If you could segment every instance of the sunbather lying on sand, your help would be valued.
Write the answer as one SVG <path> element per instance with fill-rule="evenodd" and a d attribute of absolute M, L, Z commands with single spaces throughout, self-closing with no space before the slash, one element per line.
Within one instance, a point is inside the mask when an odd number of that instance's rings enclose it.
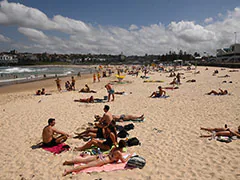
<path fill-rule="evenodd" d="M 100 101 L 102 102 L 104 100 L 99 98 L 95 98 L 92 96 L 88 97 L 90 98 L 85 98 L 81 99 L 81 98 L 78 100 L 74 100 L 74 102 L 79 102 L 92 103 Z"/>
<path fill-rule="evenodd" d="M 144 114 L 140 115 L 132 115 L 128 114 L 124 115 L 126 114 L 122 114 L 120 115 L 112 115 L 114 121 L 119 122 L 117 121 L 121 122 L 125 121 L 134 120 L 140 119 L 143 120 L 144 118 Z M 93 116 L 95 117 L 96 121 L 98 121 L 101 117 L 98 115 Z"/>
<path fill-rule="evenodd" d="M 212 95 L 210 94 L 219 95 L 227 95 L 228 93 L 228 91 L 226 90 L 223 91 L 223 90 L 219 88 L 220 91 L 218 92 L 214 90 L 210 91 L 212 92 L 207 93 L 207 95 Z"/>
<path fill-rule="evenodd" d="M 192 80 L 188 80 L 185 82 L 196 82 L 196 80 L 194 79 L 190 79 Z"/>
<path fill-rule="evenodd" d="M 117 133 L 115 127 L 111 124 L 106 128 L 104 128 L 104 138 L 107 140 L 102 140 L 94 139 L 94 138 L 92 139 L 83 146 L 81 147 L 75 147 L 75 150 L 82 151 L 84 151 L 86 149 L 91 148 L 92 145 L 96 146 L 103 150 L 107 150 L 111 149 L 111 148 L 114 144 L 116 148 L 117 142 Z"/>
<path fill-rule="evenodd" d="M 66 161 L 62 164 L 65 165 L 73 165 L 79 163 L 84 163 L 84 165 L 80 165 L 74 168 L 70 169 L 66 169 L 63 174 L 63 176 L 65 176 L 72 173 L 73 172 L 77 172 L 83 169 L 85 169 L 91 167 L 95 167 L 102 166 L 109 163 L 116 162 L 120 159 L 123 163 L 128 161 L 128 160 L 131 156 L 130 154 L 127 158 L 123 158 L 122 152 L 124 147 L 126 147 L 126 144 L 124 140 L 120 140 L 119 142 L 119 146 L 114 148 L 110 151 L 108 155 L 101 155 L 103 156 L 98 155 L 83 157 L 78 157 L 75 159 L 68 161 Z"/>
<path fill-rule="evenodd" d="M 122 95 L 126 93 L 123 91 L 121 92 L 114 92 L 114 94 Z"/>
<path fill-rule="evenodd" d="M 159 91 L 154 92 L 149 96 L 152 97 L 160 97 L 164 95 L 165 96 L 166 95 L 166 91 L 162 90 L 162 87 L 160 86 L 158 86 Z"/>
<path fill-rule="evenodd" d="M 96 91 L 92 90 L 91 91 L 89 87 L 86 83 L 85 86 L 85 88 L 83 88 L 80 90 L 79 91 L 79 92 L 88 93 L 98 93 Z"/>
<path fill-rule="evenodd" d="M 236 131 L 230 129 L 225 126 L 225 128 L 204 128 L 202 127 L 199 129 L 211 132 L 214 132 L 214 137 L 215 136 L 226 136 L 228 137 L 237 136 L 239 139 L 240 135 L 240 126 L 238 126 L 238 130 L 234 130 Z M 212 137 L 213 135 L 202 135 L 199 137 Z"/>

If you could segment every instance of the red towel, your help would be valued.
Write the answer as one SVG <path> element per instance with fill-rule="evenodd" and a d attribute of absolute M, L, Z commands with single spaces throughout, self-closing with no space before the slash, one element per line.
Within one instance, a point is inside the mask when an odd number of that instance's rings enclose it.
<path fill-rule="evenodd" d="M 69 146 L 63 143 L 57 145 L 56 146 L 50 147 L 48 147 L 43 145 L 42 148 L 47 151 L 51 152 L 55 154 L 59 154 L 64 151 L 67 151 L 71 148 Z"/>

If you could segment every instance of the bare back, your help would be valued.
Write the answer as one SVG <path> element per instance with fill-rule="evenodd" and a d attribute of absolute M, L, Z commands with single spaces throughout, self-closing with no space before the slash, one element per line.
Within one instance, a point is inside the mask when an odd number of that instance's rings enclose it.
<path fill-rule="evenodd" d="M 44 143 L 48 143 L 52 140 L 54 132 L 51 126 L 49 125 L 45 127 L 44 128 L 42 134 L 42 138 Z"/>
<path fill-rule="evenodd" d="M 104 126 L 108 126 L 111 122 L 113 119 L 113 117 L 111 113 L 110 112 L 106 112 L 103 116 L 101 120 L 100 121 L 103 125 Z"/>

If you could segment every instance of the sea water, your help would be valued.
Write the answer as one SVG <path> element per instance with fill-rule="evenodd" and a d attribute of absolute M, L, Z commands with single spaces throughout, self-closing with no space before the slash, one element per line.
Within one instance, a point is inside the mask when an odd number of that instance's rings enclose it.
<path fill-rule="evenodd" d="M 10 84 L 16 82 L 27 81 L 31 81 L 45 78 L 58 77 L 74 75 L 81 74 L 87 74 L 91 73 L 95 71 L 95 67 L 76 67 L 56 66 L 48 66 L 50 67 L 42 66 L 0 66 L 0 85 Z"/>

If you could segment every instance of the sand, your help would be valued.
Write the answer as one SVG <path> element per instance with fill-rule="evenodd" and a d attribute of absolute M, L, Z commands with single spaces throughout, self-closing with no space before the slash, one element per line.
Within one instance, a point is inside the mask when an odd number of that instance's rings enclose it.
<path fill-rule="evenodd" d="M 223 127 L 225 123 L 231 128 L 236 128 L 240 123 L 240 72 L 229 72 L 227 67 L 224 71 L 220 68 L 210 67 L 206 71 L 204 67 L 197 67 L 201 74 L 193 74 L 194 71 L 188 72 L 181 70 L 184 74 L 185 79 L 182 79 L 182 84 L 178 90 L 166 90 L 170 97 L 166 99 L 156 99 L 147 97 L 156 90 L 158 85 L 165 86 L 174 79 L 166 77 L 169 73 L 152 72 L 149 76 L 154 80 L 164 80 L 164 83 L 143 83 L 143 79 L 127 75 L 124 80 L 133 82 L 129 84 L 114 84 L 115 91 L 126 91 L 127 95 L 116 95 L 116 101 L 107 103 L 87 104 L 73 102 L 74 99 L 85 98 L 93 95 L 97 98 L 102 98 L 107 94 L 104 86 L 107 82 L 117 80 L 114 76 L 101 79 L 101 81 L 93 84 L 91 78 L 77 78 L 76 88 L 81 89 L 87 81 L 91 89 L 97 90 L 98 94 L 83 94 L 76 91 L 58 93 L 54 80 L 49 80 L 9 86 L 0 88 L 0 102 L 1 120 L 0 125 L 1 129 L 0 134 L 2 141 L 0 152 L 1 157 L 0 170 L 0 179 L 82 179 L 153 179 L 184 179 L 188 180 L 195 179 L 201 180 L 208 179 L 226 179 L 231 180 L 240 179 L 240 140 L 234 140 L 230 144 L 198 137 L 208 132 L 200 131 L 200 127 Z M 88 122 L 93 122 L 94 114 L 103 114 L 103 106 L 106 104 L 110 105 L 110 111 L 114 114 L 145 114 L 146 120 L 142 123 L 134 123 L 136 129 L 129 131 L 131 137 L 138 137 L 142 145 L 128 148 L 129 152 L 135 152 L 145 158 L 147 162 L 143 169 L 138 169 L 87 174 L 84 173 L 62 177 L 65 168 L 62 164 L 65 160 L 78 156 L 79 152 L 70 151 L 55 155 L 41 149 L 32 149 L 31 146 L 41 142 L 41 135 L 43 127 L 47 124 L 47 120 L 52 117 L 56 119 L 56 128 L 72 134 Z M 218 88 L 227 89 L 232 95 L 220 96 L 209 96 L 204 94 L 213 89 L 218 90 Z M 36 90 L 44 87 L 52 96 L 33 96 Z M 85 144 L 82 140 L 74 139 L 68 139 L 66 143 L 72 147 Z M 219 74 L 215 76 L 211 75 L 215 69 L 219 69 Z M 196 83 L 185 83 L 190 79 L 196 79 Z M 217 78 L 227 74 L 231 76 L 227 78 Z M 222 83 L 225 79 L 228 83 Z"/>

